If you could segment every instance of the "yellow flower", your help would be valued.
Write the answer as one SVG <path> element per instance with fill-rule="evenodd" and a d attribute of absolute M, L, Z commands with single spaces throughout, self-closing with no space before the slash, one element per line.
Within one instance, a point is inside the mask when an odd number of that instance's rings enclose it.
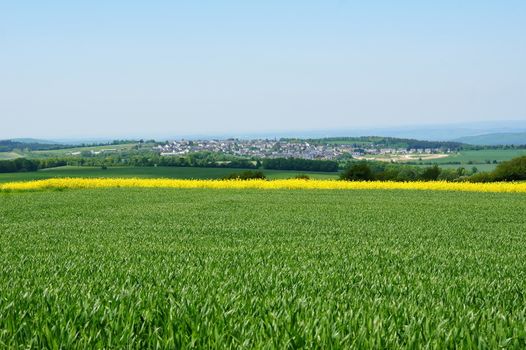
<path fill-rule="evenodd" d="M 425 182 L 401 182 L 379 181 L 365 182 L 359 181 L 353 182 L 333 180 L 311 180 L 297 179 L 275 180 L 268 181 L 264 180 L 206 180 L 160 179 L 118 178 L 55 178 L 53 179 L 39 180 L 24 182 L 13 182 L 0 184 L 0 191 L 19 191 L 53 189 L 79 189 L 102 188 L 179 188 L 183 189 L 194 188 L 221 189 L 297 189 L 320 190 L 426 190 L 449 191 L 484 192 L 503 192 L 526 193 L 526 183 L 501 182 L 495 183 L 477 183 L 437 181 Z"/>

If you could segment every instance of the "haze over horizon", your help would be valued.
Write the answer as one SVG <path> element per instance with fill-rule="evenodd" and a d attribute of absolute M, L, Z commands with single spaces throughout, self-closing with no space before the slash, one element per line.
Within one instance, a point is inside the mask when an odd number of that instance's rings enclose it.
<path fill-rule="evenodd" d="M 130 135 L 210 135 L 385 127 L 507 120 L 526 121 L 526 70 L 526 2 L 514 0 L 425 3 L 407 0 L 401 1 L 303 1 L 248 3 L 233 0 L 201 3 L 185 1 L 76 1 L 52 0 L 44 2 L 31 1 L 0 3 L 0 114 L 2 121 L 0 139 L 22 137 L 46 138 L 123 137 Z"/>

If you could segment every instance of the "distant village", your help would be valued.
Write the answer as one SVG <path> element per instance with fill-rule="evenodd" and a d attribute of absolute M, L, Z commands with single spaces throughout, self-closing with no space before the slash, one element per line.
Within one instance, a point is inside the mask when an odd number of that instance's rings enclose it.
<path fill-rule="evenodd" d="M 163 156 L 174 156 L 206 151 L 244 157 L 267 158 L 287 158 L 291 157 L 295 158 L 329 160 L 334 160 L 351 157 L 360 158 L 369 156 L 388 155 L 396 155 L 400 156 L 405 155 L 428 155 L 440 153 L 448 153 L 449 150 L 427 148 L 423 149 L 391 148 L 382 148 L 373 144 L 365 146 L 360 146 L 349 144 L 317 143 L 310 143 L 307 141 L 292 141 L 261 139 L 248 140 L 234 139 L 229 139 L 225 140 L 176 140 L 163 145 L 156 146 L 154 149 L 158 151 Z"/>

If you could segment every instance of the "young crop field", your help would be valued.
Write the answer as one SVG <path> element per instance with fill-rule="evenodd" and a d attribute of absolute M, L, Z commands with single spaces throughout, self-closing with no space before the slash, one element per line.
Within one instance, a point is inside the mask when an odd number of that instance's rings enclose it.
<path fill-rule="evenodd" d="M 15 181 L 24 181 L 41 179 L 71 177 L 76 178 L 80 177 L 95 178 L 169 178 L 192 179 L 215 179 L 223 177 L 233 173 L 243 171 L 248 169 L 219 168 L 179 167 L 111 167 L 104 170 L 99 167 L 90 167 L 67 166 L 62 167 L 46 169 L 35 172 L 0 173 L 0 183 Z M 264 174 L 271 179 L 288 178 L 293 177 L 299 174 L 306 174 L 312 178 L 321 179 L 334 179 L 338 178 L 338 173 L 314 172 L 310 172 L 279 170 L 263 170 Z"/>
<path fill-rule="evenodd" d="M 525 194 L 378 190 L 372 191 L 185 189 L 108 188 L 102 189 L 0 193 L 0 348 L 313 348 L 526 348 L 526 198 Z"/>

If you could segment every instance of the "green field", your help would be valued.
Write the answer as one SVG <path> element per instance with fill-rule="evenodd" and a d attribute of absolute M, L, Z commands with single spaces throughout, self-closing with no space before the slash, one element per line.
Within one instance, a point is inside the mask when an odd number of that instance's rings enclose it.
<path fill-rule="evenodd" d="M 134 143 L 125 144 L 94 146 L 82 146 L 52 150 L 40 150 L 36 151 L 22 150 L 16 150 L 16 152 L 0 152 L 0 160 L 5 159 L 12 159 L 20 157 L 24 157 L 30 159 L 55 158 L 61 158 L 75 156 L 81 157 L 78 155 L 72 155 L 72 153 L 80 152 L 99 151 L 108 151 L 104 153 L 108 155 L 121 152 L 133 150 L 138 144 Z M 148 143 L 141 144 L 141 149 L 146 150 L 151 150 L 154 144 Z"/>
<path fill-rule="evenodd" d="M 244 169 L 222 168 L 175 167 L 115 167 L 104 170 L 98 167 L 85 167 L 67 166 L 63 167 L 45 169 L 35 172 L 0 173 L 0 182 L 21 181 L 61 177 L 86 177 L 90 178 L 101 177 L 115 177 L 128 178 L 132 177 L 145 178 L 170 178 L 193 179 L 209 179 L 220 178 L 226 175 L 245 170 Z M 334 179 L 338 178 L 338 173 L 308 172 L 295 171 L 273 170 L 263 170 L 266 176 L 271 179 L 289 178 L 299 174 L 308 174 L 311 178 L 324 179 Z"/>
<path fill-rule="evenodd" d="M 25 152 L 24 155 L 27 158 L 52 158 L 69 157 L 73 155 L 71 154 L 77 152 L 96 151 L 108 151 L 107 154 L 123 151 L 134 149 L 132 148 L 138 144 L 132 143 L 128 144 L 107 145 L 99 146 L 90 146 L 80 147 L 68 148 L 53 150 L 48 150 Z M 144 144 L 141 146 L 147 149 L 151 149 L 153 145 L 151 144 Z"/>
<path fill-rule="evenodd" d="M 346 191 L 108 189 L 0 194 L 0 348 L 300 348 L 512 348 L 526 348 L 526 196 L 509 194 L 399 191 Z"/>
<path fill-rule="evenodd" d="M 498 162 L 506 161 L 517 157 L 526 155 L 526 150 L 522 149 L 518 150 L 514 149 L 508 150 L 503 149 L 501 150 L 487 150 L 465 151 L 461 151 L 458 153 L 449 155 L 447 158 L 436 159 L 431 162 L 441 165 L 450 162 L 461 162 L 463 167 L 474 166 L 480 167 L 480 165 L 485 165 L 487 161 L 492 162 L 495 160 Z M 491 166 L 491 170 L 497 165 L 495 164 L 487 164 L 488 166 Z M 452 165 L 457 167 L 461 165 Z M 474 164 L 469 164 L 471 162 Z"/>
<path fill-rule="evenodd" d="M 18 158 L 22 157 L 22 155 L 16 152 L 0 152 L 0 161 L 3 160 L 9 160 Z"/>
<path fill-rule="evenodd" d="M 469 171 L 474 167 L 476 167 L 478 172 L 488 172 L 492 171 L 496 168 L 497 164 L 484 164 L 486 163 L 478 164 L 447 164 L 442 163 L 438 164 L 440 168 L 447 169 L 458 169 L 459 167 L 463 167 Z M 422 167 L 426 168 L 431 166 L 433 165 L 427 164 L 423 164 L 421 165 L 417 164 L 418 167 Z"/>
<path fill-rule="evenodd" d="M 436 164 L 443 168 L 455 168 L 463 167 L 469 170 L 474 167 L 481 171 L 493 171 L 499 163 L 510 160 L 514 158 L 526 155 L 526 149 L 503 149 L 493 150 L 466 150 L 448 154 L 446 158 L 426 159 L 424 154 L 420 161 L 418 155 L 414 155 L 414 159 L 408 160 L 400 159 L 400 155 L 366 155 L 365 158 L 383 161 L 388 161 L 393 160 L 402 164 L 407 163 L 416 165 L 422 167 L 427 167 Z"/>

